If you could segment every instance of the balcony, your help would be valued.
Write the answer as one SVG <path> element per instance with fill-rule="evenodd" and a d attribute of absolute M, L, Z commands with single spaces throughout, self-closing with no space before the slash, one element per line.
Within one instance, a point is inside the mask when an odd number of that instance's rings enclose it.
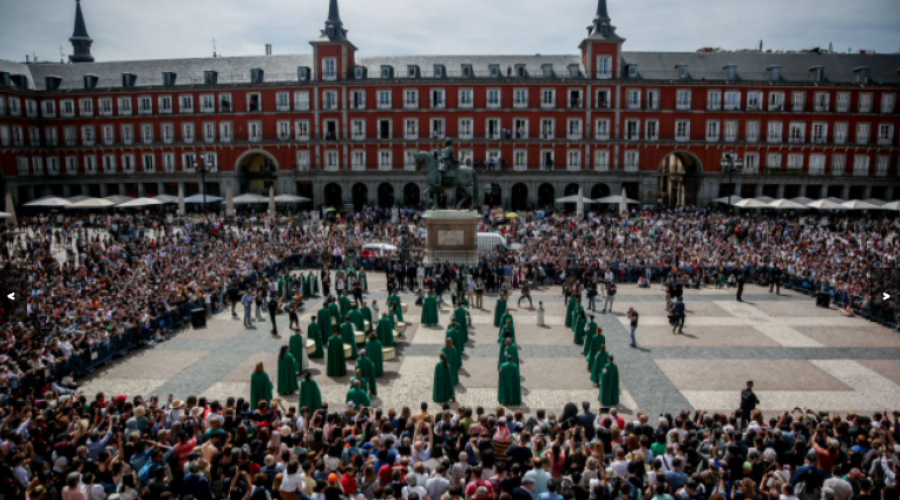
<path fill-rule="evenodd" d="M 569 108 L 572 109 L 579 109 L 583 108 L 583 101 L 579 98 L 575 98 L 577 99 L 570 99 L 569 102 Z"/>

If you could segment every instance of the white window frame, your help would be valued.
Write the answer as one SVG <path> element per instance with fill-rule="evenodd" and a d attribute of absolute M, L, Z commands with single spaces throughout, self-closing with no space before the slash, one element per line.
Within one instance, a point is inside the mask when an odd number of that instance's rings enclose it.
<path fill-rule="evenodd" d="M 292 124 L 290 120 L 278 120 L 276 124 L 277 130 L 277 140 L 282 141 L 290 141 L 293 135 L 292 132 Z"/>
<path fill-rule="evenodd" d="M 723 101 L 723 95 L 721 89 L 712 89 L 707 91 L 707 111 L 718 111 L 722 109 Z"/>
<path fill-rule="evenodd" d="M 124 153 L 121 157 L 122 172 L 126 174 L 131 174 L 135 173 L 137 167 L 136 164 L 136 159 L 134 153 Z"/>
<path fill-rule="evenodd" d="M 771 144 L 780 144 L 783 140 L 783 122 L 779 121 L 769 121 L 767 127 L 767 142 Z"/>
<path fill-rule="evenodd" d="M 729 90 L 724 92 L 724 96 L 723 109 L 727 111 L 741 110 L 741 92 L 736 90 Z"/>
<path fill-rule="evenodd" d="M 409 140 L 419 140 L 419 120 L 416 118 L 405 118 L 404 121 L 404 139 Z"/>
<path fill-rule="evenodd" d="M 542 118 L 540 124 L 540 138 L 544 140 L 551 140 L 555 139 L 555 119 L 551 118 Z"/>
<path fill-rule="evenodd" d="M 527 108 L 529 103 L 529 99 L 528 88 L 520 88 L 514 88 L 513 93 L 514 94 L 513 105 L 514 108 Z"/>
<path fill-rule="evenodd" d="M 431 118 L 429 121 L 429 137 L 432 139 L 445 139 L 447 131 L 446 126 L 446 120 L 443 118 Z"/>
<path fill-rule="evenodd" d="M 101 138 L 102 144 L 107 146 L 114 145 L 116 141 L 115 126 L 112 124 L 102 124 L 101 127 Z"/>
<path fill-rule="evenodd" d="M 524 118 L 518 117 L 513 119 L 513 126 L 512 135 L 514 139 L 529 139 L 530 135 L 529 118 Z"/>
<path fill-rule="evenodd" d="M 206 143 L 213 143 L 216 141 L 217 131 L 217 124 L 214 122 L 203 122 L 202 126 L 203 128 L 203 141 Z"/>
<path fill-rule="evenodd" d="M 363 149 L 355 149 L 351 151 L 351 170 L 356 171 L 366 171 L 366 151 Z"/>
<path fill-rule="evenodd" d="M 881 92 L 880 109 L 881 114 L 888 114 L 893 113 L 896 107 L 896 93 Z"/>
<path fill-rule="evenodd" d="M 404 109 L 419 109 L 419 89 L 403 89 L 404 103 Z"/>
<path fill-rule="evenodd" d="M 379 89 L 377 92 L 378 97 L 377 108 L 380 109 L 392 109 L 392 91 L 389 89 Z"/>
<path fill-rule="evenodd" d="M 782 154 L 775 152 L 769 152 L 766 156 L 766 168 L 770 170 L 773 169 L 780 170 L 782 167 Z"/>
<path fill-rule="evenodd" d="M 263 121 L 249 121 L 248 124 L 248 141 L 253 142 L 261 142 L 263 139 Z"/>
<path fill-rule="evenodd" d="M 567 152 L 567 171 L 578 171 L 582 170 L 582 151 L 579 149 L 568 149 Z"/>
<path fill-rule="evenodd" d="M 152 96 L 148 95 L 141 95 L 137 97 L 138 101 L 138 115 L 153 115 L 153 100 Z"/>
<path fill-rule="evenodd" d="M 282 91 L 276 93 L 276 111 L 291 111 L 291 102 L 290 93 Z"/>
<path fill-rule="evenodd" d="M 172 114 L 174 111 L 174 105 L 173 100 L 171 95 L 159 95 L 157 101 L 158 99 L 158 106 L 160 114 Z"/>
<path fill-rule="evenodd" d="M 637 150 L 626 150 L 624 154 L 624 171 L 629 172 L 636 172 L 640 171 L 640 152 Z"/>
<path fill-rule="evenodd" d="M 775 112 L 784 111 L 785 101 L 785 93 L 782 91 L 768 91 L 768 101 L 767 110 L 771 112 Z"/>
<path fill-rule="evenodd" d="M 528 153 L 527 149 L 515 149 L 513 152 L 513 171 L 528 171 Z"/>
<path fill-rule="evenodd" d="M 474 120 L 471 118 L 462 117 L 464 118 L 459 118 L 458 131 L 459 138 L 462 139 L 471 140 L 474 136 Z"/>
<path fill-rule="evenodd" d="M 120 132 L 122 143 L 125 145 L 132 145 L 134 142 L 134 125 L 130 123 L 126 124 L 122 124 L 120 127 Z"/>
<path fill-rule="evenodd" d="M 816 176 L 824 175 L 826 166 L 826 155 L 823 153 L 811 153 L 809 159 L 809 166 L 808 171 L 809 175 L 818 175 Z"/>
<path fill-rule="evenodd" d="M 311 93 L 307 90 L 294 91 L 294 111 L 309 111 L 311 105 L 310 94 Z"/>
<path fill-rule="evenodd" d="M 214 113 L 216 110 L 216 96 L 213 94 L 202 94 L 199 96 L 200 104 L 200 113 Z"/>
<path fill-rule="evenodd" d="M 47 160 L 47 174 L 55 176 L 60 174 L 60 162 L 59 157 L 55 156 L 48 156 L 46 160 Z"/>
<path fill-rule="evenodd" d="M 66 174 L 71 175 L 77 175 L 79 172 L 79 158 L 76 156 L 68 156 L 65 158 L 66 162 Z"/>
<path fill-rule="evenodd" d="M 610 140 L 611 134 L 611 120 L 607 118 L 603 118 L 595 120 L 595 140 Z"/>
<path fill-rule="evenodd" d="M 56 118 L 56 101 L 52 99 L 47 99 L 42 101 L 42 117 L 47 118 Z"/>
<path fill-rule="evenodd" d="M 322 59 L 322 79 L 329 81 L 337 80 L 338 76 L 338 69 L 337 58 L 333 57 L 327 57 Z"/>
<path fill-rule="evenodd" d="M 541 88 L 541 108 L 547 109 L 548 108 L 556 108 L 556 89 L 552 88 Z"/>
<path fill-rule="evenodd" d="M 142 171 L 148 173 L 152 173 L 156 172 L 156 158 L 155 154 L 151 153 L 142 153 Z"/>
<path fill-rule="evenodd" d="M 791 94 L 791 108 L 793 112 L 801 112 L 805 111 L 806 105 L 806 91 L 793 91 Z"/>
<path fill-rule="evenodd" d="M 298 150 L 296 154 L 296 166 L 298 171 L 309 171 L 310 167 L 310 150 Z"/>
<path fill-rule="evenodd" d="M 834 153 L 831 157 L 832 164 L 831 171 L 833 176 L 841 176 L 846 175 L 846 160 L 847 158 L 846 154 L 840 153 Z"/>
<path fill-rule="evenodd" d="M 499 109 L 502 105 L 502 90 L 499 88 L 486 88 L 486 107 L 490 109 Z"/>
<path fill-rule="evenodd" d="M 851 104 L 852 96 L 850 92 L 837 92 L 837 99 L 836 112 L 843 113 L 849 112 Z"/>
<path fill-rule="evenodd" d="M 855 139 L 856 138 L 855 144 L 859 145 L 865 145 L 870 142 L 871 128 L 870 123 L 866 122 L 857 123 Z"/>
<path fill-rule="evenodd" d="M 675 142 L 686 142 L 690 141 L 691 133 L 690 131 L 691 127 L 691 121 L 686 119 L 676 120 L 675 125 Z"/>
<path fill-rule="evenodd" d="M 310 140 L 311 136 L 311 124 L 310 120 L 296 120 L 294 123 L 294 130 L 295 140 L 301 142 L 305 142 Z"/>
<path fill-rule="evenodd" d="M 323 155 L 324 169 L 326 171 L 340 171 L 340 154 L 339 150 L 335 149 L 329 149 L 324 151 Z"/>
<path fill-rule="evenodd" d="M 787 168 L 789 170 L 802 170 L 804 167 L 804 153 L 788 153 Z"/>
<path fill-rule="evenodd" d="M 91 154 L 83 156 L 84 164 L 84 169 L 85 173 L 90 175 L 97 174 L 99 170 L 98 167 L 98 161 L 96 155 Z"/>
<path fill-rule="evenodd" d="M 118 173 L 118 164 L 117 159 L 115 154 L 109 153 L 102 156 L 102 170 L 104 174 Z"/>
<path fill-rule="evenodd" d="M 660 101 L 661 91 L 658 89 L 647 89 L 647 95 L 646 104 L 645 108 L 649 110 L 656 110 L 660 108 Z"/>
<path fill-rule="evenodd" d="M 188 144 L 193 144 L 196 140 L 196 128 L 194 122 L 182 122 L 182 142 Z"/>
<path fill-rule="evenodd" d="M 706 125 L 706 142 L 719 142 L 721 135 L 721 122 L 718 120 L 707 120 Z"/>
<path fill-rule="evenodd" d="M 624 121 L 624 135 L 623 139 L 627 141 L 639 141 L 641 138 L 641 119 L 628 119 Z"/>
<path fill-rule="evenodd" d="M 676 89 L 676 110 L 690 110 L 692 102 L 690 89 Z"/>
<path fill-rule="evenodd" d="M 339 110 L 339 98 L 338 91 L 334 90 L 324 90 L 322 93 L 322 109 L 328 111 L 335 111 Z"/>
<path fill-rule="evenodd" d="M 569 118 L 567 121 L 567 136 L 569 140 L 579 140 L 583 139 L 584 135 L 584 130 L 583 123 L 582 119 L 578 118 Z"/>
<path fill-rule="evenodd" d="M 736 142 L 738 138 L 739 130 L 739 121 L 735 120 L 725 120 L 723 128 L 723 137 L 725 142 Z"/>
<path fill-rule="evenodd" d="M 502 138 L 502 133 L 501 120 L 498 118 L 487 118 L 485 122 L 485 138 L 489 140 L 498 140 Z M 491 131 L 492 127 L 494 132 L 492 135 Z M 493 128 L 491 124 L 495 125 Z"/>
<path fill-rule="evenodd" d="M 436 88 L 430 89 L 429 96 L 431 109 L 445 109 L 447 104 L 446 91 L 442 88 Z"/>
<path fill-rule="evenodd" d="M 859 93 L 858 110 L 859 113 L 869 113 L 873 111 L 873 106 L 874 96 L 872 92 L 863 92 Z"/>
<path fill-rule="evenodd" d="M 610 151 L 605 149 L 596 149 L 594 152 L 594 170 L 600 172 L 606 172 L 610 170 Z"/>
<path fill-rule="evenodd" d="M 789 129 L 788 142 L 792 144 L 801 144 L 805 142 L 806 122 L 789 122 Z"/>
<path fill-rule="evenodd" d="M 887 176 L 890 165 L 890 155 L 878 155 L 876 158 L 876 163 L 874 175 L 877 177 L 882 177 Z"/>
<path fill-rule="evenodd" d="M 598 55 L 596 62 L 596 79 L 609 79 L 613 78 L 613 59 L 611 55 Z"/>
<path fill-rule="evenodd" d="M 893 143 L 894 131 L 894 125 L 891 123 L 881 123 L 878 125 L 877 138 L 877 145 L 890 145 Z"/>
<path fill-rule="evenodd" d="M 459 90 L 459 99 L 458 108 L 474 108 L 474 89 L 470 88 L 463 88 Z"/>
<path fill-rule="evenodd" d="M 626 105 L 627 109 L 633 110 L 637 110 L 641 109 L 641 89 L 630 89 L 632 88 L 626 90 Z"/>
<path fill-rule="evenodd" d="M 828 142 L 828 122 L 813 122 L 811 128 L 811 143 L 816 144 L 824 144 Z"/>
<path fill-rule="evenodd" d="M 814 108 L 815 112 L 830 112 L 830 92 L 816 92 L 814 96 Z"/>
<path fill-rule="evenodd" d="M 840 145 L 846 144 L 848 140 L 849 136 L 849 122 L 836 122 L 834 128 L 834 135 L 833 139 L 835 144 Z"/>
<path fill-rule="evenodd" d="M 747 111 L 759 111 L 763 109 L 763 91 L 748 91 L 747 96 Z"/>
<path fill-rule="evenodd" d="M 378 151 L 379 159 L 378 170 L 383 171 L 389 171 L 393 170 L 393 159 L 392 150 L 388 149 L 382 149 Z"/>
<path fill-rule="evenodd" d="M 744 165 L 741 172 L 748 174 L 755 174 L 759 172 L 760 161 L 760 157 L 759 153 L 755 152 L 747 152 L 744 156 Z"/>
<path fill-rule="evenodd" d="M 854 155 L 853 176 L 860 176 L 864 177 L 869 175 L 870 163 L 870 154 L 858 153 Z"/>
<path fill-rule="evenodd" d="M 163 171 L 166 173 L 173 173 L 177 171 L 177 166 L 176 157 L 175 153 L 171 152 L 164 152 L 162 155 L 162 159 Z"/>
<path fill-rule="evenodd" d="M 219 141 L 223 143 L 231 143 L 234 138 L 234 132 L 233 123 L 229 121 L 223 121 L 218 124 L 219 132 Z"/>
<path fill-rule="evenodd" d="M 195 111 L 195 102 L 193 94 L 180 94 L 179 97 L 179 114 L 193 114 Z"/>
<path fill-rule="evenodd" d="M 118 116 L 132 116 L 134 111 L 133 108 L 133 102 L 131 96 L 127 96 L 118 98 Z"/>
<path fill-rule="evenodd" d="M 366 140 L 366 121 L 363 119 L 355 119 L 351 121 L 351 140 Z"/>

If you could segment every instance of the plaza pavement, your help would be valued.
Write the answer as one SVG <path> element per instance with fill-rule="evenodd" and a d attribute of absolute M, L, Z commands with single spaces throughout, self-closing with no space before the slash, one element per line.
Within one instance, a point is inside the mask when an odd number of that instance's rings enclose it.
<path fill-rule="evenodd" d="M 738 406 L 740 389 L 752 378 L 764 413 L 771 414 L 799 407 L 840 412 L 882 410 L 900 407 L 900 334 L 858 318 L 844 318 L 837 310 L 817 308 L 811 298 L 788 291 L 777 297 L 760 287 L 748 284 L 742 304 L 735 301 L 734 290 L 686 290 L 687 319 L 684 335 L 672 335 L 664 307 L 664 293 L 658 285 L 646 290 L 628 284 L 620 286 L 612 314 L 593 313 L 607 337 L 607 347 L 619 365 L 622 385 L 621 412 L 631 415 L 640 410 L 652 415 L 694 409 L 731 411 Z M 254 365 L 261 360 L 274 383 L 277 378 L 277 351 L 289 340 L 288 315 L 277 316 L 281 338 L 273 338 L 267 320 L 253 329 L 244 329 L 241 319 L 224 312 L 210 319 L 205 329 L 183 331 L 171 340 L 134 353 L 95 372 L 83 388 L 85 393 L 174 395 L 182 399 L 192 394 L 220 399 L 249 396 L 249 380 Z M 587 365 L 564 322 L 565 307 L 559 286 L 533 292 L 534 305 L 544 301 L 546 327 L 537 326 L 536 313 L 524 303 L 516 308 L 517 292 L 510 300 L 520 350 L 524 411 L 542 408 L 558 413 L 566 402 L 588 401 L 599 407 L 597 390 L 590 381 Z M 398 359 L 385 362 L 385 375 L 378 380 L 379 397 L 372 404 L 397 408 L 431 401 L 433 375 L 451 310 L 441 309 L 439 328 L 419 325 L 421 312 L 410 293 L 400 295 L 409 305 L 407 334 L 398 343 Z M 472 329 L 456 394 L 461 405 L 497 407 L 498 359 L 497 329 L 492 324 L 496 296 L 485 296 L 485 310 L 472 309 Z M 351 376 L 335 379 L 325 376 L 325 359 L 309 360 L 326 402 L 342 407 Z M 366 301 L 376 300 L 382 312 L 387 295 L 383 273 L 369 274 L 370 291 Z M 638 349 L 629 348 L 627 309 L 632 306 L 639 312 Z M 322 300 L 317 298 L 307 303 L 300 321 L 304 331 Z M 297 394 L 284 399 L 296 404 Z"/>

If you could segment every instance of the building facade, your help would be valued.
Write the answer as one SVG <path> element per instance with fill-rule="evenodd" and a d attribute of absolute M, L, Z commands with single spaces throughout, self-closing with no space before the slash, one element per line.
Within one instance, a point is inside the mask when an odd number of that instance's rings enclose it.
<path fill-rule="evenodd" d="M 645 204 L 694 205 L 722 196 L 820 197 L 900 199 L 897 96 L 900 91 L 900 55 L 736 52 L 627 52 L 608 15 L 606 0 L 598 0 L 597 13 L 576 55 L 359 57 L 340 18 L 337 0 L 329 0 L 328 21 L 308 54 L 254 56 L 95 63 L 81 5 L 77 3 L 72 55 L 68 64 L 0 62 L 0 165 L 3 185 L 19 204 L 43 196 L 153 195 L 200 192 L 200 169 L 205 169 L 205 190 L 211 194 L 264 192 L 271 183 L 278 192 L 310 197 L 317 206 L 418 204 L 425 186 L 411 161 L 415 152 L 435 150 L 452 137 L 461 160 L 481 169 L 478 183 L 494 185 L 483 203 L 517 209 L 551 205 L 555 198 L 576 193 L 579 187 L 592 199 L 625 191 Z M 741 158 L 744 168 L 732 177 L 722 173 L 726 157 Z"/>

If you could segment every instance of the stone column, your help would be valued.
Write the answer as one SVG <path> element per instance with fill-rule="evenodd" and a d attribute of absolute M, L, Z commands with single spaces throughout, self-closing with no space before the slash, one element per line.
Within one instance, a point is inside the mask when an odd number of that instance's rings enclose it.
<path fill-rule="evenodd" d="M 807 184 L 802 184 L 800 185 L 799 196 L 802 197 L 806 197 L 807 191 Z"/>
<path fill-rule="evenodd" d="M 160 194 L 168 194 L 170 193 L 165 193 L 165 183 L 161 182 L 157 182 L 157 193 Z"/>
<path fill-rule="evenodd" d="M 146 193 L 144 183 L 140 182 L 142 183 L 138 183 L 138 193 L 139 197 L 144 197 Z"/>
<path fill-rule="evenodd" d="M 864 194 L 864 198 L 862 199 L 868 199 L 872 197 L 872 185 L 869 185 L 865 186 Z"/>
<path fill-rule="evenodd" d="M 63 191 L 64 197 L 68 198 L 72 196 L 71 185 L 69 184 L 64 184 L 63 187 Z"/>
<path fill-rule="evenodd" d="M 784 198 L 785 190 L 785 185 L 783 184 L 779 184 L 777 188 L 777 198 L 780 199 Z"/>
<path fill-rule="evenodd" d="M 99 184 L 100 188 L 100 197 L 104 197 L 108 196 L 108 185 L 105 183 L 101 183 Z"/>
<path fill-rule="evenodd" d="M 849 198 L 850 190 L 850 185 L 848 184 L 843 184 L 840 198 L 846 200 Z"/>

